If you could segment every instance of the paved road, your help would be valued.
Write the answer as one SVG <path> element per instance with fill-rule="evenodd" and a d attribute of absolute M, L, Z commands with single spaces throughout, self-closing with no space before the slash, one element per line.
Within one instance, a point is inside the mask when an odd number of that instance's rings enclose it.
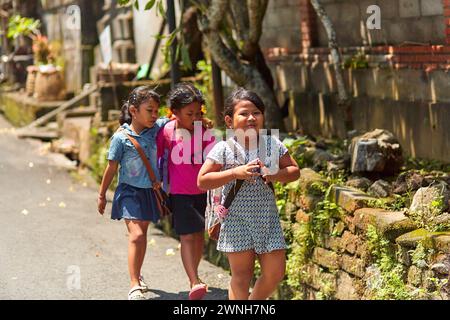
<path fill-rule="evenodd" d="M 35 140 L 23 140 L 16 138 L 9 125 L 0 114 L 0 300 L 11 299 L 126 299 L 129 283 L 127 264 L 127 233 L 124 222 L 112 221 L 108 215 L 101 216 L 96 213 L 96 186 L 80 179 L 76 179 L 66 170 L 71 164 L 61 155 L 49 154 L 43 143 Z M 151 227 L 148 235 L 149 245 L 142 272 L 153 291 L 146 295 L 151 299 L 187 299 L 188 283 L 181 262 L 177 241 L 165 235 L 158 229 Z M 200 277 L 211 286 L 207 299 L 225 299 L 229 276 L 227 272 L 203 260 L 200 266 Z M 165 254 L 172 249 L 173 255 Z M 112 206 L 108 203 L 107 210 Z"/>

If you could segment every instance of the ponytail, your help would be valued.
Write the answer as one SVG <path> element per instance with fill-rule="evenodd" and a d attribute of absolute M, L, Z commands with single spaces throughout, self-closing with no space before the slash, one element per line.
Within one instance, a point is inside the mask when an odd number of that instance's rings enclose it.
<path fill-rule="evenodd" d="M 119 120 L 120 125 L 123 125 L 124 123 L 131 124 L 131 115 L 129 111 L 129 107 L 130 105 L 128 101 L 126 101 L 122 107 L 121 110 L 121 112 Z"/>

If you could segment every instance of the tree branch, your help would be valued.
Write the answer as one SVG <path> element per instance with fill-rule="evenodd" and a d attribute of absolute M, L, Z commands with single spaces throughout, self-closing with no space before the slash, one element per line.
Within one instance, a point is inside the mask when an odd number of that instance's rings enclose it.
<path fill-rule="evenodd" d="M 249 36 L 248 32 L 249 24 L 248 18 L 249 14 L 246 2 L 242 0 L 231 0 L 230 7 L 231 14 L 234 22 L 234 27 L 236 31 L 237 42 L 242 42 L 240 41 L 246 42 Z"/>
<path fill-rule="evenodd" d="M 218 30 L 221 22 L 225 16 L 227 7 L 230 1 L 226 0 L 212 0 L 210 5 L 208 9 L 207 16 L 209 24 L 208 23 L 208 28 L 214 30 Z"/>
<path fill-rule="evenodd" d="M 333 25 L 331 20 L 326 12 L 318 0 L 310 0 L 312 5 L 320 19 L 327 33 L 329 44 L 331 51 L 332 60 L 334 65 L 336 80 L 337 83 L 339 100 L 344 101 L 348 100 L 348 95 L 345 86 L 343 77 L 342 72 L 340 68 L 341 60 L 336 39 L 336 33 Z"/>
<path fill-rule="evenodd" d="M 254 44 L 256 44 L 259 42 L 262 32 L 262 21 L 264 17 L 267 8 L 268 0 L 247 0 L 249 17 L 249 41 Z"/>
<path fill-rule="evenodd" d="M 208 45 L 208 47 L 214 60 L 220 68 L 226 72 L 230 77 L 234 81 L 238 84 L 241 85 L 245 84 L 246 80 L 242 63 L 240 62 L 238 58 L 223 42 L 220 35 L 219 30 L 215 29 L 209 28 L 209 22 L 207 16 L 201 15 L 198 20 L 199 28 L 202 32 Z"/>

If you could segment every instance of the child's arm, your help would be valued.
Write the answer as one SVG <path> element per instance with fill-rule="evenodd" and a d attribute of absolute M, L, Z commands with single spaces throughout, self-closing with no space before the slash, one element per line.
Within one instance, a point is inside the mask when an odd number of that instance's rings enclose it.
<path fill-rule="evenodd" d="M 106 206 L 106 192 L 114 177 L 117 171 L 119 163 L 118 161 L 109 160 L 108 164 L 105 170 L 102 181 L 100 187 L 98 199 L 98 210 L 100 214 L 103 214 Z"/>
<path fill-rule="evenodd" d="M 248 164 L 229 169 L 222 171 L 220 171 L 223 165 L 216 163 L 210 159 L 206 159 L 199 172 L 198 177 L 197 183 L 199 188 L 205 190 L 214 189 L 226 184 L 236 179 L 247 180 L 260 175 L 260 173 L 256 172 L 259 167 L 257 160 L 249 162 Z"/>
<path fill-rule="evenodd" d="M 300 176 L 300 171 L 296 162 L 289 154 L 287 151 L 279 160 L 279 169 L 277 173 L 272 175 L 264 175 L 264 166 L 262 169 L 263 175 L 264 180 L 265 178 L 266 183 L 271 182 L 279 181 L 280 182 L 285 183 L 297 180 Z"/>

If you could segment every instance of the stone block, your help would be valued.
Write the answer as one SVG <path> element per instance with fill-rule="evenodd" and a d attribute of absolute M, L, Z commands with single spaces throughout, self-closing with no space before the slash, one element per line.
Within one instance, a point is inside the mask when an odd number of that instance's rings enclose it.
<path fill-rule="evenodd" d="M 443 1 L 441 0 L 425 0 L 427 1 L 422 0 L 421 3 L 421 14 L 422 16 L 426 16 L 443 15 L 444 11 L 443 6 Z"/>
<path fill-rule="evenodd" d="M 395 240 L 399 245 L 412 248 L 416 247 L 419 242 L 422 242 L 426 247 L 430 248 L 434 248 L 445 253 L 450 253 L 450 231 L 444 232 L 430 232 L 424 229 L 418 229 L 411 232 L 402 235 Z"/>
<path fill-rule="evenodd" d="M 447 235 L 441 235 L 435 238 L 435 245 L 436 249 L 442 252 L 449 253 L 450 253 L 450 233 L 447 233 Z"/>
<path fill-rule="evenodd" d="M 356 256 L 361 258 L 363 261 L 367 261 L 370 256 L 370 252 L 369 252 L 367 243 L 363 242 L 359 242 L 359 243 L 357 246 L 356 253 L 355 251 Z"/>
<path fill-rule="evenodd" d="M 343 250 L 342 243 L 342 239 L 341 237 L 327 236 L 326 238 L 325 236 L 324 244 L 326 248 L 336 252 L 340 252 Z"/>
<path fill-rule="evenodd" d="M 364 193 L 359 190 L 348 187 L 337 186 L 333 186 L 331 192 L 331 199 L 346 211 L 352 214 L 356 210 L 365 206 L 369 200 L 375 200 L 375 198 L 368 195 Z"/>
<path fill-rule="evenodd" d="M 353 254 L 356 252 L 357 244 L 360 242 L 358 237 L 347 231 L 345 231 L 342 237 L 342 246 L 345 250 L 346 251 L 352 254 Z"/>
<path fill-rule="evenodd" d="M 359 298 L 357 293 L 356 284 L 354 280 L 348 273 L 341 271 L 338 272 L 337 283 L 337 288 L 336 292 L 335 297 L 340 300 L 356 300 Z"/>
<path fill-rule="evenodd" d="M 296 222 L 301 223 L 308 223 L 310 219 L 310 215 L 306 213 L 306 212 L 301 209 L 299 209 L 296 214 Z"/>
<path fill-rule="evenodd" d="M 420 5 L 419 0 L 399 0 L 399 13 L 401 18 L 418 17 L 420 16 Z"/>
<path fill-rule="evenodd" d="M 326 180 L 319 174 L 313 170 L 309 168 L 305 168 L 300 170 L 300 176 L 298 184 L 299 187 L 302 192 L 307 192 L 313 183 L 321 183 L 326 184 Z"/>
<path fill-rule="evenodd" d="M 340 265 L 340 261 L 338 254 L 332 251 L 328 250 L 318 247 L 314 248 L 314 249 L 312 258 L 314 262 L 324 267 L 331 269 L 338 269 Z"/>
<path fill-rule="evenodd" d="M 357 228 L 361 230 L 366 231 L 369 224 L 374 226 L 377 231 L 389 239 L 393 240 L 401 235 L 411 231 L 415 229 L 413 222 L 405 216 L 403 211 L 396 212 L 373 208 L 363 208 L 354 212 L 354 222 Z"/>
<path fill-rule="evenodd" d="M 296 205 L 304 210 L 309 211 L 313 211 L 318 203 L 323 199 L 321 197 L 307 194 L 306 195 L 302 194 L 301 194 L 296 197 L 296 201 L 295 203 Z"/>
<path fill-rule="evenodd" d="M 364 277 L 365 271 L 365 265 L 363 261 L 363 260 L 351 256 L 346 254 L 344 254 L 341 258 L 341 268 L 345 271 L 360 278 Z"/>
<path fill-rule="evenodd" d="M 307 276 L 305 278 L 305 284 L 316 290 L 320 290 L 325 284 L 330 285 L 332 290 L 335 291 L 336 287 L 336 278 L 333 274 L 321 271 L 321 269 L 318 265 L 314 264 L 309 264 L 306 268 L 306 272 Z"/>
<path fill-rule="evenodd" d="M 422 269 L 419 268 L 415 266 L 411 266 L 408 271 L 407 278 L 408 283 L 416 287 L 420 287 L 422 283 Z"/>
<path fill-rule="evenodd" d="M 411 248 L 398 245 L 397 246 L 397 261 L 401 263 L 406 266 L 411 266 L 412 264 L 411 255 L 409 251 L 411 250 Z"/>
<path fill-rule="evenodd" d="M 350 216 L 346 216 L 344 217 L 344 221 L 345 223 L 347 228 L 351 233 L 355 233 L 356 232 L 356 228 L 354 222 L 354 217 Z"/>

